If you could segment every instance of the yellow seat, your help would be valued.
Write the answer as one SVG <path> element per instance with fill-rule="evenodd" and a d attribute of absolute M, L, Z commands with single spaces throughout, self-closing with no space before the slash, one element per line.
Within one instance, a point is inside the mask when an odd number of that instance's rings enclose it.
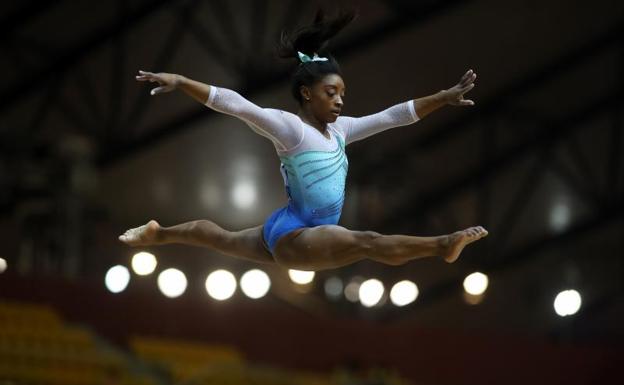
<path fill-rule="evenodd" d="M 243 362 L 242 355 L 235 349 L 227 346 L 206 344 L 181 340 L 143 337 L 134 337 L 130 339 L 130 345 L 133 351 L 144 361 L 159 365 L 169 371 L 175 382 L 184 381 L 194 378 L 215 365 L 235 365 L 239 368 Z"/>

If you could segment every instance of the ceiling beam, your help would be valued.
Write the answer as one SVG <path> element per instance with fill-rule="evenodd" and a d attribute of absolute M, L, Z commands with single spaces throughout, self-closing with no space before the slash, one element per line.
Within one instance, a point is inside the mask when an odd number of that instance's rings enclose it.
<path fill-rule="evenodd" d="M 340 53 L 340 57 L 346 57 L 369 47 L 373 44 L 381 42 L 404 29 L 413 28 L 419 23 L 429 22 L 433 18 L 457 5 L 468 2 L 465 0 L 454 0 L 420 4 L 409 8 L 413 11 L 395 15 L 387 20 L 377 24 L 349 39 L 344 40 L 339 44 L 334 45 L 332 50 Z M 146 134 L 133 142 L 120 144 L 114 147 L 104 149 L 98 158 L 98 165 L 103 166 L 109 166 L 140 150 L 179 133 L 193 124 L 210 116 L 205 106 L 196 106 L 168 121 L 145 128 Z M 247 80 L 242 88 L 236 91 L 250 98 L 254 93 L 262 92 L 282 86 L 289 81 L 289 70 L 273 70 L 273 72 L 266 73 Z"/>
<path fill-rule="evenodd" d="M 0 44 L 11 38 L 18 28 L 22 27 L 27 24 L 30 20 L 34 19 L 54 6 L 58 5 L 61 1 L 60 0 L 40 1 L 34 0 L 36 1 L 31 1 L 23 5 L 17 9 L 13 10 L 0 21 Z"/>
<path fill-rule="evenodd" d="M 87 38 L 79 42 L 71 49 L 60 55 L 48 65 L 39 71 L 35 71 L 25 78 L 20 79 L 10 85 L 0 93 L 0 113 L 8 109 L 18 102 L 32 94 L 40 90 L 41 84 L 46 83 L 50 80 L 55 78 L 58 74 L 69 70 L 83 58 L 112 39 L 124 33 L 135 25 L 140 21 L 151 15 L 165 5 L 172 5 L 172 2 L 165 0 L 156 0 L 143 3 L 133 11 L 127 13 L 124 18 L 116 18 L 113 24 L 100 29 Z"/>
<path fill-rule="evenodd" d="M 624 94 L 624 90 L 619 89 L 614 92 L 562 119 L 556 120 L 540 128 L 537 135 L 530 135 L 522 141 L 518 141 L 514 144 L 502 150 L 496 155 L 492 155 L 490 161 L 486 164 L 480 164 L 465 172 L 461 176 L 443 183 L 442 186 L 427 194 L 420 196 L 410 204 L 396 210 L 396 214 L 386 219 L 380 227 L 384 231 L 400 229 L 404 224 L 413 222 L 413 218 L 422 217 L 424 213 L 438 207 L 464 192 L 469 188 L 474 187 L 493 177 L 524 157 L 533 150 L 546 146 L 552 146 L 568 137 L 589 121 L 599 115 L 607 113 L 612 110 L 619 108 Z"/>
<path fill-rule="evenodd" d="M 495 116 L 520 95 L 522 95 L 547 83 L 550 79 L 555 78 L 560 74 L 594 59 L 601 52 L 609 48 L 619 47 L 624 37 L 624 19 L 616 23 L 608 31 L 580 46 L 556 58 L 546 65 L 535 70 L 481 102 L 471 109 L 470 113 L 466 113 L 449 123 L 437 128 L 433 131 L 398 145 L 383 158 L 383 165 L 374 159 L 367 158 L 365 150 L 352 153 L 350 157 L 357 160 L 358 166 L 350 176 L 357 181 L 367 178 L 367 170 L 373 167 L 378 169 L 385 165 L 389 168 L 395 168 L 395 164 L 404 164 L 409 156 L 419 149 L 430 148 L 445 142 L 456 135 L 469 129 L 475 123 L 483 120 L 488 116 Z"/>

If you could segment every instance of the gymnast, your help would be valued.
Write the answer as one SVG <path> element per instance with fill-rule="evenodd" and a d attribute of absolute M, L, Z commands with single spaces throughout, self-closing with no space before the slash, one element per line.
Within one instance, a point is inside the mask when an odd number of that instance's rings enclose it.
<path fill-rule="evenodd" d="M 400 265 L 417 258 L 438 257 L 450 263 L 456 260 L 465 246 L 487 235 L 487 231 L 479 225 L 445 235 L 425 237 L 406 235 L 385 235 L 372 231 L 354 231 L 338 225 L 345 196 L 345 187 L 348 165 L 345 146 L 391 128 L 412 124 L 445 105 L 472 106 L 474 102 L 462 97 L 475 86 L 476 73 L 469 69 L 455 86 L 431 95 L 397 104 L 375 114 L 355 118 L 341 115 L 346 89 L 338 63 L 326 49 L 327 41 L 338 33 L 354 19 L 356 12 L 342 11 L 333 17 L 327 17 L 319 10 L 312 24 L 282 35 L 278 45 L 279 57 L 296 60 L 290 91 L 300 107 L 296 114 L 281 110 L 259 107 L 232 90 L 202 83 L 177 74 L 140 71 L 135 80 L 159 83 L 150 93 L 157 95 L 178 89 L 211 109 L 242 119 L 254 132 L 272 141 L 281 162 L 280 168 L 289 204 L 274 211 L 262 225 L 238 231 L 228 231 L 206 218 L 164 228 L 155 219 L 142 226 L 128 230 L 118 238 L 130 246 L 148 246 L 174 243 L 206 247 L 227 255 L 260 263 L 277 264 L 286 268 L 315 271 L 336 268 L 367 259 L 390 265 Z"/>

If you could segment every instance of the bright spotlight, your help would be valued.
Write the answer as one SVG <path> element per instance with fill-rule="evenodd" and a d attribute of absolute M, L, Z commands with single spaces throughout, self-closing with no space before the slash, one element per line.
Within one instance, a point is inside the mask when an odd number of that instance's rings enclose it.
<path fill-rule="evenodd" d="M 556 297 L 554 303 L 554 307 L 555 311 L 558 315 L 563 317 L 575 314 L 579 310 L 581 306 L 581 297 L 579 293 L 575 290 L 566 290 L 559 293 Z"/>
<path fill-rule="evenodd" d="M 230 298 L 235 292 L 237 283 L 233 274 L 226 270 L 216 270 L 208 275 L 205 284 L 206 290 L 211 297 L 217 300 L 222 301 Z"/>
<path fill-rule="evenodd" d="M 302 285 L 308 284 L 312 282 L 316 273 L 313 271 L 304 271 L 289 269 L 288 273 L 291 280 L 295 283 Z"/>
<path fill-rule="evenodd" d="M 0 259 L 0 273 L 3 273 L 7 268 L 7 263 L 5 259 L 1 258 Z"/>
<path fill-rule="evenodd" d="M 247 181 L 242 181 L 237 183 L 234 187 L 232 191 L 232 200 L 236 207 L 243 209 L 249 208 L 255 203 L 256 199 L 256 190 L 255 185 Z"/>
<path fill-rule="evenodd" d="M 105 285 L 109 291 L 113 293 L 117 293 L 121 292 L 126 289 L 130 279 L 130 274 L 128 270 L 125 266 L 117 265 L 110 268 L 107 272 L 105 276 Z"/>
<path fill-rule="evenodd" d="M 466 277 L 463 282 L 463 285 L 466 292 L 472 295 L 480 295 L 484 293 L 488 286 L 488 278 L 485 274 L 478 272 L 474 272 Z"/>
<path fill-rule="evenodd" d="M 240 284 L 242 290 L 244 294 L 253 299 L 257 299 L 262 297 L 266 295 L 269 290 L 271 283 L 269 276 L 261 270 L 257 269 L 253 269 L 248 271 L 241 277 Z"/>
<path fill-rule="evenodd" d="M 562 200 L 557 202 L 551 207 L 550 214 L 550 225 L 553 230 L 557 232 L 560 232 L 566 229 L 569 225 L 571 218 L 571 211 L 570 207 L 568 203 Z"/>
<path fill-rule="evenodd" d="M 395 284 L 392 288 L 390 294 L 390 298 L 393 304 L 397 306 L 404 306 L 409 304 L 413 302 L 417 297 L 419 293 L 418 289 L 415 283 L 408 280 L 404 280 Z"/>
<path fill-rule="evenodd" d="M 344 290 L 344 294 L 346 299 L 351 302 L 355 303 L 359 301 L 359 290 L 361 283 L 365 280 L 359 276 L 354 276 L 346 286 Z"/>
<path fill-rule="evenodd" d="M 369 279 L 361 284 L 359 288 L 359 295 L 360 301 L 363 305 L 367 307 L 371 307 L 377 304 L 380 300 L 384 292 L 384 288 L 382 282 L 376 279 Z"/>
<path fill-rule="evenodd" d="M 157 263 L 155 256 L 153 254 L 146 252 L 139 252 L 133 256 L 131 264 L 133 269 L 136 274 L 141 275 L 149 275 L 155 270 Z"/>
<path fill-rule="evenodd" d="M 343 284 L 342 280 L 338 277 L 332 276 L 325 281 L 324 285 L 324 289 L 327 296 L 332 299 L 337 299 L 341 297 L 343 290 Z"/>
<path fill-rule="evenodd" d="M 173 268 L 169 268 L 161 272 L 158 277 L 157 282 L 159 288 L 162 293 L 166 296 L 170 298 L 174 298 L 180 296 L 185 292 L 187 285 L 187 280 L 183 272 L 179 270 Z"/>

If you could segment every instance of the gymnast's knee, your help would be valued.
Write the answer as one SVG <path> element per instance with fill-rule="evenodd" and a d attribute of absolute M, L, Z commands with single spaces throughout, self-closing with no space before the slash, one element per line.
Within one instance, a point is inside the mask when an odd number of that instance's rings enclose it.
<path fill-rule="evenodd" d="M 368 258 L 378 262 L 393 266 L 397 266 L 405 264 L 407 260 L 399 255 L 394 247 L 393 247 L 386 242 L 380 242 L 380 240 L 387 236 L 373 231 L 364 231 L 360 232 L 362 252 L 366 254 Z"/>
<path fill-rule="evenodd" d="M 376 246 L 375 241 L 381 237 L 383 237 L 383 235 L 374 231 L 360 231 L 356 237 L 355 241 L 356 241 L 358 245 L 367 250 L 374 250 Z"/>

